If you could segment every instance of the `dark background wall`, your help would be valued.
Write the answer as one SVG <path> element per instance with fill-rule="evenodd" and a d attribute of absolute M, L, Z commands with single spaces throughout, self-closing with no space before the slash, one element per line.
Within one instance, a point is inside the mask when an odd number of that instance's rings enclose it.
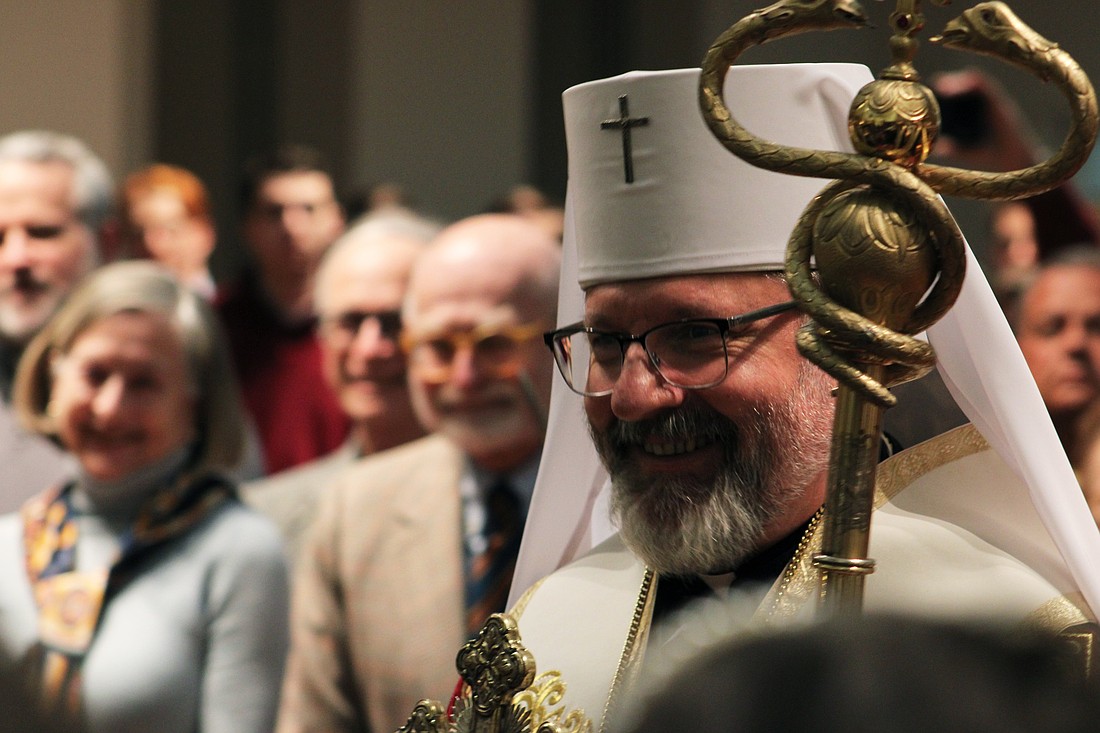
<path fill-rule="evenodd" d="M 222 238 L 214 263 L 216 276 L 228 276 L 241 264 L 236 242 L 236 174 L 246 156 L 280 141 L 306 142 L 321 147 L 335 162 L 341 185 L 348 193 L 381 181 L 401 182 L 425 210 L 447 220 L 478 211 L 514 184 L 531 181 L 558 199 L 564 194 L 566 163 L 560 108 L 560 92 L 574 84 L 631 70 L 696 66 L 713 39 L 731 23 L 765 2 L 759 0 L 189 0 L 0 0 L 0 76 L 6 104 L 0 106 L 0 132 L 31 126 L 59 128 L 87 138 L 120 175 L 154 159 L 195 169 L 212 188 Z M 879 29 L 801 36 L 750 51 L 743 62 L 862 61 L 876 71 L 888 62 L 886 20 L 894 1 L 862 0 Z M 1058 145 L 1066 124 L 1065 104 L 1054 90 L 1006 66 L 924 45 L 918 62 L 925 75 L 970 64 L 987 68 L 1010 87 L 1047 145 Z M 1016 0 L 1010 4 L 1036 28 L 1074 54 L 1093 78 L 1100 78 L 1096 0 Z M 935 30 L 974 2 L 959 0 L 944 8 L 924 0 L 929 30 Z M 953 202 L 972 241 L 981 242 L 984 209 Z M 1100 198 L 1100 174 L 1091 163 L 1077 181 L 1093 199 Z"/>

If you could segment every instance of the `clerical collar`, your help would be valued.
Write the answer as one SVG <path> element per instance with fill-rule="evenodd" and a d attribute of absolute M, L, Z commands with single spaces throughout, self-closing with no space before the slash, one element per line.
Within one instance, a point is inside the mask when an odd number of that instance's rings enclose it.
<path fill-rule="evenodd" d="M 799 543 L 811 520 L 808 520 L 782 539 L 745 560 L 730 573 L 707 578 L 731 577 L 727 590 L 756 586 L 769 587 L 779 577 L 796 552 Z M 658 621 L 668 617 L 695 600 L 716 595 L 713 584 L 699 575 L 683 576 L 669 576 L 661 575 L 658 583 L 654 609 L 654 620 Z"/>

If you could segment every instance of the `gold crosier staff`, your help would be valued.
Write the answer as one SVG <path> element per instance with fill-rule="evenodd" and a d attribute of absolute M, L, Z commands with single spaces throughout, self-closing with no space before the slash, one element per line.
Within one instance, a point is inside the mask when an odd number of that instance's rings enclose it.
<path fill-rule="evenodd" d="M 800 352 L 839 381 L 824 515 L 822 552 L 813 559 L 821 574 L 819 611 L 828 616 L 856 615 L 861 611 L 864 577 L 875 569 L 867 554 L 883 410 L 897 402 L 887 387 L 922 376 L 935 365 L 935 355 L 927 344 L 911 337 L 940 320 L 956 299 L 964 276 L 966 245 L 938 192 L 975 198 L 1008 200 L 1034 195 L 1058 186 L 1081 167 L 1095 143 L 1098 114 L 1095 94 L 1084 72 L 1069 55 L 1022 23 L 1003 2 L 985 2 L 965 11 L 930 42 L 1003 59 L 1059 86 L 1072 107 L 1073 122 L 1061 149 L 1046 162 L 1008 174 L 972 171 L 925 164 L 940 123 L 939 108 L 931 91 L 920 83 L 913 62 L 924 21 L 919 0 L 900 0 L 890 19 L 892 64 L 858 94 L 850 109 L 849 128 L 856 154 L 799 149 L 762 140 L 739 125 L 724 104 L 721 92 L 726 70 L 746 48 L 800 32 L 867 26 L 867 18 L 857 0 L 784 0 L 742 18 L 717 39 L 703 62 L 699 101 L 709 128 L 728 150 L 754 165 L 781 173 L 835 179 L 808 206 L 796 226 L 788 246 L 786 274 L 793 295 L 812 319 L 797 335 Z M 816 276 L 810 271 L 811 254 L 818 264 Z"/>

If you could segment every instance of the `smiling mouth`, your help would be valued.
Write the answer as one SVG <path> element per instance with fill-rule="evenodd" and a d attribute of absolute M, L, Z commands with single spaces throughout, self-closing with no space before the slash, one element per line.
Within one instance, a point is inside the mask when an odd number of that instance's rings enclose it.
<path fill-rule="evenodd" d="M 46 287 L 36 284 L 16 284 L 4 291 L 3 295 L 25 301 L 36 301 L 49 291 Z"/>
<path fill-rule="evenodd" d="M 714 438 L 701 438 L 693 437 L 674 442 L 644 442 L 639 445 L 643 452 L 649 455 L 663 457 L 687 454 L 708 446 L 714 442 Z"/>
<path fill-rule="evenodd" d="M 111 451 L 125 450 L 136 444 L 138 441 L 122 439 L 94 439 L 88 441 L 88 445 L 95 450 L 112 452 Z"/>
<path fill-rule="evenodd" d="M 84 433 L 84 439 L 87 444 L 99 450 L 111 450 L 125 448 L 141 442 L 143 436 L 134 432 L 120 433 L 108 433 L 100 431 L 89 430 Z"/>

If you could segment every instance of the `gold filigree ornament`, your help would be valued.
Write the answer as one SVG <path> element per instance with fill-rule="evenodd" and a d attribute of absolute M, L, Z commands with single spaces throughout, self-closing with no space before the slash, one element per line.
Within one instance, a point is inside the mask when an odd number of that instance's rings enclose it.
<path fill-rule="evenodd" d="M 531 720 L 539 724 L 538 733 L 549 731 L 556 733 L 591 733 L 592 727 L 591 722 L 583 712 L 578 710 L 567 711 L 563 703 L 566 690 L 566 685 L 558 671 L 550 671 L 537 676 L 532 685 L 514 697 L 514 706 L 524 708 L 530 712 Z"/>
<path fill-rule="evenodd" d="M 447 721 L 446 710 L 440 703 L 429 700 L 421 700 L 415 707 L 406 724 L 399 729 L 397 733 L 442 733 L 447 730 Z"/>
<path fill-rule="evenodd" d="M 453 721 L 448 718 L 445 708 L 438 702 L 427 700 L 419 701 L 408 721 L 397 733 L 533 733 L 589 733 L 590 725 L 581 713 L 566 714 L 561 702 L 565 692 L 565 685 L 558 672 L 550 672 L 535 680 L 535 659 L 521 642 L 517 624 L 509 614 L 493 614 L 474 638 L 463 646 L 457 655 L 456 666 L 465 684 L 459 699 Z"/>

